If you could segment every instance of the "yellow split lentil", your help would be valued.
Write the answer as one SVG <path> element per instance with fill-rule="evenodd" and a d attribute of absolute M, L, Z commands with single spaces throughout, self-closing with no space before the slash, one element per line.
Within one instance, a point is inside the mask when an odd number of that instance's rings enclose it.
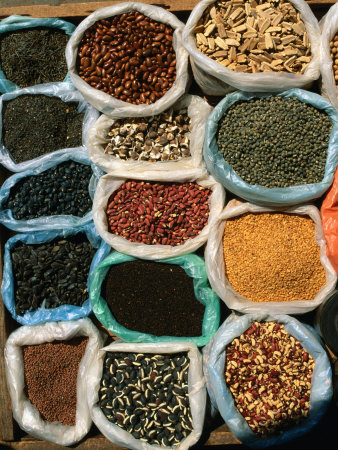
<path fill-rule="evenodd" d="M 315 239 L 315 225 L 310 217 L 283 213 L 249 213 L 226 220 L 223 238 L 223 247 L 225 266 L 225 275 L 236 292 L 254 302 L 288 301 L 313 299 L 320 289 L 326 283 L 326 273 L 320 261 L 320 249 Z"/>

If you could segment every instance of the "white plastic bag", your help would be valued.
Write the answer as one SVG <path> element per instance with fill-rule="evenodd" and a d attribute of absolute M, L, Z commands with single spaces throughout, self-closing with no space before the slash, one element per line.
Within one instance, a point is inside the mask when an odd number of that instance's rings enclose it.
<path fill-rule="evenodd" d="M 68 43 L 66 49 L 66 58 L 70 76 L 73 83 L 87 101 L 97 109 L 106 115 L 115 117 L 122 114 L 125 116 L 141 117 L 159 114 L 167 109 L 177 101 L 186 91 L 189 79 L 188 70 L 188 54 L 183 46 L 181 42 L 181 35 L 184 24 L 173 14 L 160 7 L 136 2 L 126 2 L 96 10 L 78 25 Z M 76 63 L 78 46 L 86 30 L 98 21 L 107 18 L 129 12 L 134 10 L 138 11 L 148 17 L 156 21 L 170 25 L 174 30 L 173 41 L 173 45 L 176 55 L 176 79 L 169 91 L 153 104 L 149 105 L 135 105 L 119 100 L 104 92 L 92 87 L 87 83 L 77 74 Z"/>
<path fill-rule="evenodd" d="M 97 186 L 93 203 L 93 220 L 98 233 L 106 243 L 120 252 L 140 258 L 147 259 L 161 259 L 185 254 L 193 252 L 203 245 L 207 241 L 211 222 L 218 217 L 224 207 L 225 197 L 225 192 L 222 186 L 218 183 L 210 176 L 205 175 L 201 178 L 201 170 L 195 170 L 188 174 L 184 172 L 184 180 L 182 174 L 163 173 L 161 178 L 157 177 L 151 179 L 154 181 L 173 181 L 183 182 L 187 181 L 191 182 L 196 181 L 196 183 L 213 191 L 209 200 L 209 208 L 210 212 L 207 225 L 202 230 L 200 234 L 193 238 L 187 240 L 184 244 L 175 246 L 167 245 L 148 245 L 136 242 L 132 242 L 118 235 L 114 235 L 108 231 L 108 226 L 106 212 L 107 203 L 109 198 L 113 191 L 117 190 L 126 180 L 119 177 L 115 177 L 111 175 L 105 175 L 101 177 Z M 143 178 L 138 175 L 132 178 L 139 180 Z M 177 178 L 173 178 L 175 174 Z M 150 181 L 149 177 L 146 181 Z"/>
<path fill-rule="evenodd" d="M 300 13 L 301 20 L 304 22 L 308 35 L 311 46 L 311 53 L 313 58 L 303 74 L 298 74 L 278 72 L 255 73 L 257 74 L 236 72 L 228 69 L 216 61 L 210 58 L 197 49 L 194 30 L 207 7 L 215 2 L 213 0 L 201 0 L 192 11 L 184 28 L 182 35 L 182 43 L 189 53 L 193 70 L 194 78 L 205 94 L 214 95 L 224 95 L 235 89 L 237 89 L 249 92 L 280 92 L 287 89 L 299 87 L 309 87 L 313 82 L 319 78 L 320 70 L 320 32 L 318 22 L 310 8 L 304 0 L 289 0 Z"/>
<path fill-rule="evenodd" d="M 202 152 L 205 130 L 206 120 L 212 109 L 208 103 L 198 96 L 190 95 L 186 95 L 176 102 L 173 106 L 174 110 L 187 108 L 187 113 L 191 120 L 191 130 L 188 134 L 190 141 L 190 148 L 191 156 L 175 161 L 162 161 L 154 162 L 144 161 L 122 160 L 112 155 L 105 153 L 104 150 L 109 141 L 108 133 L 115 120 L 122 117 L 113 114 L 109 117 L 102 115 L 90 129 L 87 136 L 86 146 L 88 149 L 89 156 L 94 163 L 107 173 L 118 176 L 129 176 L 128 173 L 141 173 L 146 179 L 148 176 L 148 171 L 160 172 L 189 170 L 203 166 Z"/>
<path fill-rule="evenodd" d="M 323 233 L 320 214 L 317 208 L 311 205 L 306 205 L 284 209 L 282 213 L 297 214 L 308 216 L 315 222 L 315 234 L 316 240 L 320 248 L 320 260 L 326 272 L 326 283 L 312 300 L 298 300 L 287 302 L 254 302 L 237 293 L 230 284 L 225 275 L 225 269 L 223 253 L 223 236 L 226 220 L 246 213 L 271 212 L 281 212 L 279 210 L 257 206 L 249 203 L 244 203 L 237 206 L 225 208 L 218 218 L 213 224 L 209 233 L 209 237 L 205 252 L 205 261 L 209 280 L 212 288 L 226 304 L 230 310 L 231 309 L 244 313 L 251 313 L 268 312 L 271 314 L 300 314 L 308 312 L 319 306 L 322 302 L 335 288 L 337 280 L 337 276 L 326 254 L 326 242 Z"/>
<path fill-rule="evenodd" d="M 60 82 L 62 83 L 48 83 L 44 84 L 17 90 L 9 93 L 3 94 L 0 98 L 0 163 L 12 172 L 19 172 L 38 167 L 50 159 L 54 155 L 63 154 L 65 150 L 71 154 L 75 150 L 81 149 L 85 151 L 85 141 L 87 133 L 89 129 L 99 116 L 99 112 L 86 102 L 78 91 L 74 87 L 71 83 Z M 51 97 L 58 97 L 65 102 L 78 102 L 78 112 L 84 113 L 82 125 L 82 146 L 73 148 L 63 149 L 48 153 L 30 160 L 25 161 L 20 163 L 16 163 L 9 151 L 4 145 L 2 135 L 2 110 L 3 102 L 9 101 L 19 96 L 28 94 L 35 95 L 45 95 Z"/>
<path fill-rule="evenodd" d="M 147 444 L 145 441 L 138 440 L 129 433 L 118 426 L 110 422 L 105 416 L 98 405 L 98 395 L 102 373 L 103 362 L 106 352 L 148 353 L 159 354 L 173 354 L 181 352 L 187 352 L 190 362 L 188 377 L 188 384 L 189 400 L 193 427 L 193 431 L 174 448 L 178 450 L 186 450 L 198 441 L 202 433 L 204 421 L 206 400 L 206 391 L 202 368 L 202 358 L 196 346 L 191 343 L 167 343 L 145 344 L 125 343 L 122 341 L 115 341 L 115 342 L 101 349 L 98 353 L 90 368 L 87 379 L 87 395 L 89 408 L 92 419 L 99 430 L 114 444 L 131 449 L 150 450 L 154 448 L 173 448 Z"/>
<path fill-rule="evenodd" d="M 81 440 L 89 431 L 92 424 L 86 397 L 87 391 L 86 376 L 94 358 L 104 343 L 100 333 L 88 318 L 72 321 L 49 322 L 41 325 L 20 327 L 11 334 L 6 342 L 5 351 L 6 376 L 12 404 L 13 416 L 23 430 L 34 437 L 65 446 L 71 445 Z M 67 426 L 57 422 L 48 422 L 42 419 L 38 410 L 28 399 L 24 391 L 24 378 L 22 346 L 42 344 L 56 340 L 69 340 L 78 336 L 85 336 L 89 338 L 84 355 L 80 363 L 77 379 L 76 426 Z"/>

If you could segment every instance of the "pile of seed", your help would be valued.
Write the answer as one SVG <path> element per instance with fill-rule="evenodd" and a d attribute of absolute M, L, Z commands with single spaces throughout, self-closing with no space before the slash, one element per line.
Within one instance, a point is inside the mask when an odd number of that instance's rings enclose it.
<path fill-rule="evenodd" d="M 111 233 L 122 236 L 132 242 L 140 242 L 150 245 L 158 244 L 167 245 L 182 245 L 186 240 L 196 237 L 208 223 L 209 207 L 208 203 L 212 190 L 203 187 L 194 182 L 178 183 L 163 183 L 129 180 L 121 185 L 109 198 L 106 211 L 108 222 L 108 229 Z"/>
<path fill-rule="evenodd" d="M 334 77 L 336 85 L 338 85 L 338 53 L 337 55 L 338 49 L 338 34 L 337 32 L 333 39 L 330 43 L 330 52 L 333 63 L 333 67 Z"/>
<path fill-rule="evenodd" d="M 23 353 L 25 393 L 30 402 L 37 408 L 43 420 L 50 422 L 58 422 L 64 425 L 72 426 L 76 425 L 77 382 L 78 370 L 81 360 L 84 355 L 88 339 L 80 337 L 65 341 L 56 341 L 35 345 L 23 346 Z"/>
<path fill-rule="evenodd" d="M 151 104 L 163 96 L 172 86 L 176 78 L 176 58 L 173 43 L 173 28 L 163 23 L 157 22 L 135 10 L 124 14 L 100 20 L 86 30 L 78 48 L 77 68 L 79 76 L 93 87 L 107 93 L 120 100 L 135 104 Z"/>
<path fill-rule="evenodd" d="M 50 97 L 46 95 L 21 95 L 11 100 L 3 102 L 2 119 L 2 134 L 4 145 L 10 152 L 15 162 L 19 163 L 32 159 L 50 152 L 66 148 L 78 147 L 82 145 L 82 123 L 84 114 L 77 111 L 78 104 L 74 102 L 65 103 L 59 97 Z"/>
<path fill-rule="evenodd" d="M 108 420 L 132 434 L 135 438 L 148 443 L 166 446 L 177 446 L 192 430 L 192 421 L 189 401 L 188 384 L 189 359 L 186 353 L 177 353 L 172 355 L 115 353 L 107 352 L 104 362 L 102 379 L 99 394 L 99 406 Z"/>
<path fill-rule="evenodd" d="M 131 160 L 157 161 L 178 160 L 182 158 L 190 156 L 189 142 L 190 120 L 186 109 L 175 111 L 171 109 L 165 113 L 147 118 L 131 118 L 116 120 L 112 126 L 108 134 L 111 140 L 105 149 L 105 152 L 123 160 L 133 159 Z"/>
<path fill-rule="evenodd" d="M 311 218 L 292 214 L 278 213 L 249 213 L 226 220 L 223 239 L 223 246 L 225 266 L 225 274 L 230 284 L 236 292 L 254 302 L 263 302 L 305 300 L 313 299 L 326 282 L 325 270 L 320 261 L 320 249 L 315 238 L 315 225 Z"/>
<path fill-rule="evenodd" d="M 53 28 L 47 28 L 40 27 L 32 29 L 25 29 L 7 33 L 0 36 L 0 60 L 1 68 L 7 79 L 13 82 L 21 88 L 49 82 L 58 82 L 63 81 L 67 73 L 67 66 L 65 58 L 65 49 L 69 38 L 64 31 Z"/>
<path fill-rule="evenodd" d="M 284 329 L 284 325 L 271 322 L 254 322 L 247 331 L 238 338 L 234 339 L 226 349 L 225 379 L 234 399 L 236 406 L 254 432 L 262 436 L 276 434 L 298 423 L 308 416 L 311 387 L 311 381 L 315 362 L 298 341 Z"/>
<path fill-rule="evenodd" d="M 194 291 L 193 281 L 180 266 L 141 260 L 136 260 L 111 266 L 105 280 L 103 288 L 103 295 L 118 323 L 129 329 L 144 333 L 148 333 L 159 336 L 167 335 L 176 336 L 198 336 L 202 334 L 202 325 L 205 306 L 197 300 Z M 130 284 L 131 273 L 133 280 Z"/>
<path fill-rule="evenodd" d="M 271 3 L 265 0 L 218 0 L 207 8 L 195 29 L 197 47 L 200 51 L 229 69 L 238 72 L 252 73 L 263 72 L 280 72 L 303 73 L 312 60 L 311 47 L 305 25 L 301 19 L 300 14 L 288 0 L 279 0 Z"/>
<path fill-rule="evenodd" d="M 92 204 L 88 189 L 90 179 L 92 175 L 92 171 L 90 166 L 72 161 L 67 161 L 36 175 L 29 176 L 21 179 L 11 188 L 8 198 L 3 208 L 11 210 L 14 218 L 18 220 L 26 220 L 45 216 L 62 215 L 70 215 L 82 217 L 91 210 Z"/>
<path fill-rule="evenodd" d="M 56 239 L 50 243 L 32 245 L 19 242 L 11 252 L 14 282 L 14 295 L 17 315 L 22 315 L 27 311 L 33 311 L 41 307 L 48 308 L 55 308 L 62 305 L 69 304 L 77 306 L 81 306 L 88 297 L 87 282 L 90 267 L 95 251 L 84 234 L 80 234 L 62 239 Z"/>
<path fill-rule="evenodd" d="M 218 148 L 223 155 L 225 160 L 243 180 L 250 184 L 263 186 L 268 188 L 283 187 L 320 182 L 324 177 L 328 146 L 332 125 L 329 116 L 323 111 L 301 101 L 295 97 L 291 98 L 274 96 L 237 102 L 226 111 L 220 121 L 216 137 Z"/>

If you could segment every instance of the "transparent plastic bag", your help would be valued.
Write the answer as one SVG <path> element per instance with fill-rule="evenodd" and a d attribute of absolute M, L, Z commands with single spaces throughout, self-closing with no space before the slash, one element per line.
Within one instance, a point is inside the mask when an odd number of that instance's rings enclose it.
<path fill-rule="evenodd" d="M 235 92 L 228 95 L 214 108 L 207 121 L 203 151 L 203 155 L 205 163 L 209 171 L 224 187 L 238 196 L 250 202 L 266 206 L 283 206 L 294 205 L 306 202 L 319 197 L 327 190 L 332 183 L 338 160 L 338 112 L 327 100 L 317 94 L 299 89 L 292 89 L 276 95 L 279 96 L 289 98 L 295 97 L 301 101 L 326 112 L 330 119 L 333 125 L 328 146 L 324 177 L 319 183 L 297 185 L 284 188 L 269 188 L 257 185 L 252 185 L 245 182 L 225 160 L 217 145 L 216 138 L 218 124 L 226 110 L 238 101 L 247 101 L 254 98 L 267 97 L 272 96 L 267 94 L 253 94 L 242 92 Z"/>
<path fill-rule="evenodd" d="M 190 141 L 190 148 L 191 156 L 175 161 L 162 161 L 154 162 L 144 161 L 122 160 L 103 151 L 109 140 L 107 137 L 110 128 L 116 119 L 122 118 L 119 116 L 112 118 L 113 114 L 109 117 L 102 115 L 90 129 L 88 135 L 86 145 L 90 159 L 108 174 L 128 177 L 131 172 L 134 174 L 139 173 L 146 179 L 154 173 L 177 171 L 184 171 L 202 167 L 203 163 L 202 152 L 205 130 L 206 121 L 211 109 L 210 105 L 201 98 L 193 95 L 186 95 L 177 101 L 172 107 L 176 110 L 187 108 L 189 116 L 191 120 L 191 130 L 188 134 Z"/>
<path fill-rule="evenodd" d="M 59 445 L 68 446 L 80 441 L 89 431 L 92 423 L 86 397 L 87 393 L 87 384 L 86 380 L 87 374 L 104 341 L 100 333 L 89 319 L 80 319 L 75 321 L 63 322 L 52 322 L 34 326 L 24 326 L 17 329 L 9 336 L 5 348 L 5 360 L 7 383 L 10 394 L 13 413 L 14 418 L 23 430 L 36 438 L 49 441 Z M 25 393 L 22 347 L 28 345 L 36 345 L 57 340 L 68 340 L 80 336 L 85 336 L 89 337 L 84 356 L 80 363 L 77 380 L 76 426 L 67 426 L 57 422 L 48 422 L 42 419 L 38 410 L 28 399 Z"/>
<path fill-rule="evenodd" d="M 302 314 L 311 311 L 321 304 L 328 295 L 334 291 L 337 280 L 337 276 L 326 254 L 326 244 L 323 232 L 320 214 L 317 208 L 311 205 L 306 205 L 285 209 L 284 208 L 283 213 L 290 214 L 296 214 L 308 216 L 314 221 L 315 227 L 315 237 L 320 249 L 320 261 L 326 273 L 326 283 L 312 300 L 298 300 L 286 302 L 254 302 L 237 293 L 230 284 L 225 275 L 225 269 L 223 251 L 223 236 L 226 220 L 230 218 L 239 216 L 246 213 L 275 212 L 281 212 L 279 210 L 261 207 L 248 203 L 244 203 L 237 206 L 225 209 L 213 224 L 205 250 L 205 260 L 207 272 L 211 287 L 226 304 L 228 308 L 243 313 L 260 313 L 264 311 L 273 314 Z"/>
<path fill-rule="evenodd" d="M 193 280 L 195 295 L 198 301 L 204 305 L 205 309 L 202 326 L 201 335 L 196 337 L 157 336 L 128 329 L 118 323 L 105 300 L 101 295 L 101 286 L 111 266 L 113 265 L 135 260 L 134 257 L 117 252 L 113 252 L 97 267 L 92 276 L 90 286 L 90 298 L 92 309 L 97 318 L 108 331 L 127 342 L 151 343 L 164 342 L 185 341 L 192 342 L 200 347 L 204 345 L 208 342 L 218 329 L 220 318 L 220 308 L 219 299 L 215 293 L 210 289 L 205 267 L 204 260 L 200 257 L 194 254 L 189 254 L 177 257 L 156 261 L 159 263 L 179 265 Z"/>
<path fill-rule="evenodd" d="M 96 121 L 99 116 L 99 112 L 85 101 L 80 93 L 74 87 L 71 83 L 60 82 L 62 83 L 48 83 L 18 90 L 0 96 L 0 163 L 9 170 L 13 172 L 18 172 L 37 167 L 49 160 L 51 156 L 57 155 L 60 151 L 62 155 L 66 151 L 72 154 L 75 149 L 80 149 L 85 150 L 85 141 L 87 133 L 92 124 Z M 82 147 L 62 149 L 42 155 L 36 158 L 19 163 L 16 163 L 8 149 L 4 146 L 2 134 L 2 110 L 3 102 L 9 101 L 21 95 L 29 95 L 27 94 L 38 95 L 43 95 L 60 98 L 64 102 L 74 102 L 78 103 L 78 112 L 84 113 L 82 125 Z"/>
<path fill-rule="evenodd" d="M 174 15 L 170 12 L 160 7 L 136 2 L 125 2 L 96 10 L 79 24 L 68 43 L 66 50 L 66 57 L 69 73 L 74 86 L 80 91 L 85 99 L 93 106 L 104 114 L 113 118 L 117 116 L 132 117 L 141 117 L 159 114 L 167 109 L 171 106 L 186 92 L 189 80 L 188 65 L 188 54 L 183 46 L 181 42 L 181 35 L 184 24 Z M 153 104 L 149 105 L 135 105 L 119 100 L 104 92 L 92 87 L 79 76 L 76 69 L 77 49 L 85 31 L 96 22 L 102 19 L 129 12 L 135 10 L 155 20 L 169 25 L 174 29 L 173 44 L 177 59 L 176 68 L 176 79 L 169 91 Z"/>
<path fill-rule="evenodd" d="M 194 33 L 193 32 L 204 12 L 207 7 L 215 2 L 213 0 L 202 0 L 193 9 L 183 30 L 182 37 L 182 43 L 189 53 L 192 64 L 194 77 L 197 83 L 205 94 L 212 95 L 224 95 L 235 89 L 251 92 L 279 92 L 288 89 L 300 87 L 310 87 L 313 82 L 319 78 L 320 72 L 320 32 L 318 22 L 311 9 L 304 0 L 289 0 L 300 13 L 301 20 L 304 22 L 308 35 L 311 46 L 311 53 L 313 58 L 303 74 L 297 74 L 284 72 L 248 73 L 237 72 L 230 70 L 214 60 L 210 58 L 197 49 Z"/>
<path fill-rule="evenodd" d="M 321 419 L 330 404 L 332 396 L 332 376 L 330 362 L 325 350 L 319 341 L 318 335 L 312 327 L 303 324 L 294 318 L 286 315 L 262 313 L 239 315 L 233 314 L 223 323 L 214 337 L 203 351 L 203 369 L 206 380 L 208 392 L 214 407 L 218 409 L 222 417 L 234 435 L 244 444 L 254 448 L 264 448 L 276 445 L 282 445 L 309 432 Z M 310 405 L 309 414 L 300 424 L 293 427 L 276 436 L 269 436 L 262 439 L 253 432 L 235 405 L 232 395 L 224 380 L 225 354 L 226 346 L 248 329 L 254 321 L 271 321 L 283 324 L 287 332 L 298 340 L 315 361 L 315 365 L 311 383 Z"/>
<path fill-rule="evenodd" d="M 178 450 L 185 450 L 189 448 L 198 441 L 202 433 L 204 421 L 206 400 L 206 393 L 205 382 L 202 370 L 202 358 L 197 348 L 194 344 L 186 342 L 182 343 L 149 343 L 145 344 L 125 343 L 122 341 L 117 341 L 99 350 L 96 358 L 92 364 L 87 379 L 87 395 L 89 408 L 92 419 L 95 424 L 108 440 L 117 445 L 131 449 L 148 450 L 156 448 L 165 449 L 174 447 L 166 447 L 148 444 L 143 441 L 135 439 L 132 435 L 118 426 L 108 421 L 98 405 L 98 395 L 102 373 L 103 362 L 106 352 L 148 353 L 161 354 L 172 354 L 182 352 L 187 352 L 190 360 L 190 364 L 188 376 L 188 384 L 189 398 L 193 427 L 193 431 L 174 448 Z"/>
<path fill-rule="evenodd" d="M 54 308 L 45 308 L 42 306 L 34 311 L 27 311 L 21 316 L 16 314 L 15 289 L 11 256 L 12 250 L 18 242 L 23 242 L 27 244 L 39 244 L 49 242 L 57 238 L 61 239 L 81 233 L 85 233 L 92 246 L 97 249 L 92 260 L 87 281 L 87 286 L 88 298 L 91 277 L 95 269 L 104 258 L 110 253 L 111 249 L 98 235 L 92 222 L 81 227 L 75 228 L 67 228 L 50 231 L 43 231 L 26 234 L 17 234 L 9 239 L 5 245 L 4 257 L 3 278 L 1 288 L 1 292 L 4 304 L 15 320 L 23 325 L 35 325 L 43 322 L 47 322 L 63 320 L 72 320 L 88 316 L 92 310 L 89 298 L 80 306 L 67 304 Z"/>

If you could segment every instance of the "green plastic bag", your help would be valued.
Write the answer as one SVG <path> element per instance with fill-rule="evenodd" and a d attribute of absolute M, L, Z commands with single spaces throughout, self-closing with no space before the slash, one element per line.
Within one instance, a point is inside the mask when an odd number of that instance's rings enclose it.
<path fill-rule="evenodd" d="M 118 323 L 114 317 L 106 301 L 101 295 L 101 285 L 111 266 L 117 264 L 137 260 L 133 256 L 127 255 L 116 251 L 112 253 L 101 262 L 92 274 L 90 285 L 90 300 L 93 312 L 105 328 L 111 333 L 122 339 L 126 342 L 138 342 L 149 343 L 183 341 L 189 341 L 194 343 L 200 347 L 206 345 L 218 329 L 220 320 L 220 303 L 219 298 L 216 294 L 209 286 L 204 260 L 196 254 L 188 254 L 155 261 L 159 263 L 172 264 L 178 265 L 184 269 L 188 276 L 193 278 L 195 297 L 205 306 L 205 309 L 202 326 L 202 335 L 195 337 L 155 336 L 150 334 L 129 330 Z"/>

